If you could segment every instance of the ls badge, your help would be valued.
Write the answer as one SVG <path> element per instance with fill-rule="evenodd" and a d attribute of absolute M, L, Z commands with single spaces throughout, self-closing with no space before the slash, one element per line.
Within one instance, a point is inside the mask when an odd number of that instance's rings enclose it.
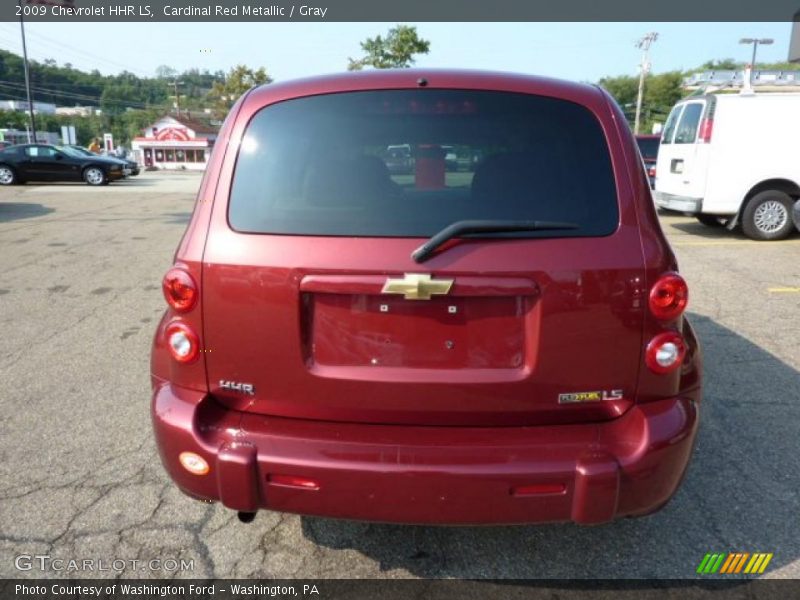
<path fill-rule="evenodd" d="M 623 390 L 616 389 L 612 390 L 602 390 L 586 392 L 565 393 L 559 394 L 559 404 L 565 404 L 591 402 L 608 401 L 619 400 L 623 399 Z"/>

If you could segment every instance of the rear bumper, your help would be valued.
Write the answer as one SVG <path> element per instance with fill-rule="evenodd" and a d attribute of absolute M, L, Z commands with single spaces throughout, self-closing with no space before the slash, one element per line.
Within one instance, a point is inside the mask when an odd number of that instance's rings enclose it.
<path fill-rule="evenodd" d="M 655 191 L 654 196 L 654 202 L 659 207 L 671 210 L 690 213 L 700 213 L 702 210 L 702 198 L 698 198 L 669 194 L 659 191 Z"/>
<path fill-rule="evenodd" d="M 660 508 L 676 491 L 690 458 L 697 427 L 699 390 L 681 397 L 637 405 L 614 421 L 591 424 L 509 428 L 421 427 L 335 423 L 266 417 L 227 410 L 206 395 L 162 382 L 156 385 L 153 398 L 153 424 L 163 464 L 174 481 L 185 493 L 201 499 L 218 500 L 233 510 L 251 512 L 261 508 L 319 516 L 401 523 L 469 524 L 499 524 L 571 521 L 584 524 L 603 523 L 618 517 L 647 514 Z M 187 450 L 201 455 L 211 467 L 206 475 L 192 475 L 179 464 L 178 456 Z M 276 475 L 299 477 L 316 482 L 317 489 L 295 487 L 269 480 Z"/>

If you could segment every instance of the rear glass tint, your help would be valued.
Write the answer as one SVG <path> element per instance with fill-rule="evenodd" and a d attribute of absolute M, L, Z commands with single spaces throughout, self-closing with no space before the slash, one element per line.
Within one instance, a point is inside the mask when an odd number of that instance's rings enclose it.
<path fill-rule="evenodd" d="M 576 230 L 513 234 L 520 236 L 598 236 L 613 233 L 618 223 L 617 196 L 607 142 L 598 121 L 587 108 L 566 101 L 531 95 L 495 92 L 448 90 L 404 90 L 340 93 L 290 100 L 261 109 L 250 122 L 239 151 L 229 204 L 229 223 L 240 232 L 307 235 L 428 237 L 455 221 L 468 219 L 549 220 L 577 223 Z"/>
<path fill-rule="evenodd" d="M 637 143 L 643 158 L 648 159 L 656 159 L 657 157 L 659 146 L 659 138 L 637 138 Z"/>
<path fill-rule="evenodd" d="M 668 117 L 664 128 L 661 140 L 661 144 L 668 144 L 672 143 L 672 140 L 678 120 L 684 105 L 678 105 L 673 108 Z"/>
<path fill-rule="evenodd" d="M 686 105 L 678 125 L 674 140 L 675 144 L 683 144 L 694 143 L 696 139 L 698 127 L 704 105 L 700 103 L 690 103 Z"/>

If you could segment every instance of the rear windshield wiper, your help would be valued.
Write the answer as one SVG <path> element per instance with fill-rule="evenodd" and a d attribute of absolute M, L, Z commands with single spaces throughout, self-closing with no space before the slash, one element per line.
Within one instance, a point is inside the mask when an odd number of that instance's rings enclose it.
<path fill-rule="evenodd" d="M 411 257 L 416 263 L 421 263 L 428 259 L 436 250 L 451 239 L 464 234 L 483 233 L 494 233 L 551 230 L 563 230 L 580 228 L 578 224 L 566 222 L 517 220 L 463 220 L 454 222 L 434 235 L 424 244 L 412 252 Z"/>

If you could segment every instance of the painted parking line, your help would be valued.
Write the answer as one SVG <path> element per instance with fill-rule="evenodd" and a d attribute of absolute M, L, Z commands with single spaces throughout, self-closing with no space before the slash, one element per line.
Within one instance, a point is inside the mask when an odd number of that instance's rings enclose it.
<path fill-rule="evenodd" d="M 800 287 L 774 287 L 772 288 L 768 288 L 768 292 L 773 293 L 800 293 Z"/>

